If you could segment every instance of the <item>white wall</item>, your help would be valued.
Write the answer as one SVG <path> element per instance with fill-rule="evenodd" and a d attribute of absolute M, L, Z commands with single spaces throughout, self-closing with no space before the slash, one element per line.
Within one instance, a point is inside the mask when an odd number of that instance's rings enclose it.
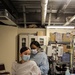
<path fill-rule="evenodd" d="M 1 26 L 0 24 L 0 63 L 4 63 L 6 68 L 6 70 L 11 72 L 11 67 L 12 63 L 16 58 L 16 56 L 17 52 L 16 54 L 17 46 L 16 42 L 17 32 L 17 27 L 5 26 Z"/>

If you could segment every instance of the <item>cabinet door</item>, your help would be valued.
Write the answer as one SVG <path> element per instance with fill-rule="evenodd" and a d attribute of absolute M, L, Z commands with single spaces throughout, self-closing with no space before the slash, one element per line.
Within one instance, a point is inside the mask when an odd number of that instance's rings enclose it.
<path fill-rule="evenodd" d="M 47 37 L 45 36 L 38 36 L 38 42 L 39 42 L 41 46 L 47 45 Z"/>
<path fill-rule="evenodd" d="M 29 46 L 30 48 L 30 43 L 33 41 L 38 41 L 38 36 L 30 35 L 29 36 Z"/>
<path fill-rule="evenodd" d="M 47 41 L 47 37 L 45 36 L 38 36 L 38 42 L 40 43 L 41 47 L 41 49 L 42 47 L 45 52 L 46 52 Z"/>
<path fill-rule="evenodd" d="M 19 55 L 20 55 L 20 49 L 25 46 L 29 47 L 28 46 L 28 35 L 21 35 L 23 34 L 19 35 Z M 19 56 L 19 61 L 21 59 L 20 56 Z"/>
<path fill-rule="evenodd" d="M 20 49 L 25 46 L 29 47 L 28 46 L 28 35 L 19 35 L 19 49 Z"/>

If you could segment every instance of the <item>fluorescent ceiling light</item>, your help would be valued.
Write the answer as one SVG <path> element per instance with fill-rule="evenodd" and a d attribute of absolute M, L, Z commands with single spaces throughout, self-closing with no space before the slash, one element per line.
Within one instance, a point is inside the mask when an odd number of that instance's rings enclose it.
<path fill-rule="evenodd" d="M 62 28 L 67 28 L 70 29 L 68 28 L 74 29 L 74 26 L 46 26 L 46 28 L 59 28 L 64 29 Z"/>

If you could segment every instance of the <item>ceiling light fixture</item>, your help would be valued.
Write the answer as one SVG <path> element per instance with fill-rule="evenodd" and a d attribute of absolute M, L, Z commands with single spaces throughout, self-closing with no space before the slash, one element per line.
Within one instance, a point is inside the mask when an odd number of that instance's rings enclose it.
<path fill-rule="evenodd" d="M 57 28 L 61 29 L 65 28 L 70 29 L 68 28 L 73 29 L 75 28 L 74 26 L 73 26 L 46 26 L 46 28 Z"/>

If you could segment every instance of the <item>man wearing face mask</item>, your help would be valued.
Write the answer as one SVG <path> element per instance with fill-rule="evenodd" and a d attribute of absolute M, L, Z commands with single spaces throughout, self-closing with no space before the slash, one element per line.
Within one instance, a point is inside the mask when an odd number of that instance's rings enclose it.
<path fill-rule="evenodd" d="M 41 72 L 39 68 L 35 62 L 30 60 L 30 53 L 31 53 L 29 49 L 27 47 L 23 47 L 23 49 L 22 47 L 20 51 L 21 55 L 20 53 L 21 59 L 21 61 L 19 62 L 14 62 L 12 66 L 12 75 L 41 75 Z"/>
<path fill-rule="evenodd" d="M 43 75 L 47 75 L 48 73 L 49 67 L 49 63 L 47 57 L 47 56 L 40 46 L 40 45 L 37 41 L 33 41 L 33 43 L 32 41 L 30 45 L 31 49 L 31 60 L 34 60 L 37 64 L 39 67 L 41 71 L 41 74 Z"/>

